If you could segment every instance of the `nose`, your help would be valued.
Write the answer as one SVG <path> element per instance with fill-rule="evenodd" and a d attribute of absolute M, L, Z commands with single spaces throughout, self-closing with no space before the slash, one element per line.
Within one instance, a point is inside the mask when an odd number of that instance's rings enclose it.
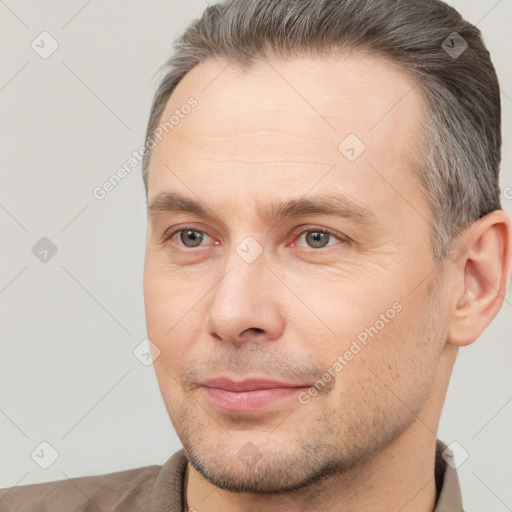
<path fill-rule="evenodd" d="M 286 289 L 269 269 L 263 254 L 254 262 L 248 263 L 235 254 L 226 266 L 227 270 L 213 289 L 211 301 L 204 323 L 205 330 L 213 338 L 234 344 L 242 344 L 248 341 L 256 341 L 265 342 L 275 340 L 281 337 L 285 326 L 285 317 L 279 291 Z"/>

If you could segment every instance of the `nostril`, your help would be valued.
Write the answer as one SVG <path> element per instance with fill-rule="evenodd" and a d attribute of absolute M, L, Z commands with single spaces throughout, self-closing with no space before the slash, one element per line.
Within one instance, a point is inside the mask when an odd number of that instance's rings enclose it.
<path fill-rule="evenodd" d="M 248 331 L 252 331 L 256 333 L 263 333 L 264 331 L 263 329 L 259 328 L 249 328 L 242 332 L 246 333 L 244 332 Z"/>

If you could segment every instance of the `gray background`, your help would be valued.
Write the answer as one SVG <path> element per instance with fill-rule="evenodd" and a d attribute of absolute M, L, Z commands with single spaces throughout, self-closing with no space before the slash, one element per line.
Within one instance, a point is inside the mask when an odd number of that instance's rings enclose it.
<path fill-rule="evenodd" d="M 129 468 L 162 463 L 181 446 L 166 413 L 151 366 L 144 366 L 132 353 L 146 336 L 142 284 L 145 235 L 145 199 L 139 164 L 102 202 L 93 197 L 92 189 L 103 184 L 143 142 L 147 117 L 157 78 L 154 73 L 171 52 L 173 38 L 206 7 L 206 1 L 65 1 L 57 2 L 0 0 L 1 67 L 0 72 L 1 179 L 0 190 L 0 223 L 2 231 L 0 282 L 1 319 L 0 487 L 118 471 Z M 510 292 L 498 318 L 476 343 L 460 351 L 442 418 L 439 435 L 446 443 L 457 441 L 470 455 L 459 468 L 466 511 L 512 511 L 512 391 L 510 365 L 512 358 L 512 296 Z M 501 80 L 504 123 L 503 190 L 512 186 L 512 67 L 510 63 L 512 0 L 460 0 L 448 2 L 482 30 Z M 60 46 L 48 59 L 42 59 L 30 46 L 42 31 L 48 31 Z M 45 263 L 36 258 L 31 249 L 42 237 L 48 237 L 59 251 Z M 53 445 L 59 456 L 47 470 L 34 462 L 48 460 L 52 452 L 39 445 L 43 440 Z M 511 187 L 503 206 L 512 213 Z"/>

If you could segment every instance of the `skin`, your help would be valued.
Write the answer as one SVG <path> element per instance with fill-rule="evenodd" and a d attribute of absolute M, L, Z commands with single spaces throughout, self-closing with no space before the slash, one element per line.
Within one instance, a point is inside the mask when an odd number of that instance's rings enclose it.
<path fill-rule="evenodd" d="M 420 139 L 424 119 L 420 92 L 411 78 L 392 65 L 373 57 L 357 53 L 322 59 L 307 56 L 261 62 L 245 71 L 216 59 L 199 64 L 178 84 L 161 119 L 167 119 L 193 95 L 198 106 L 156 145 L 151 158 L 148 187 L 149 204 L 163 192 L 175 192 L 201 203 L 208 216 L 172 211 L 156 211 L 149 214 L 144 274 L 144 290 L 148 335 L 154 344 L 154 367 L 166 409 L 189 458 L 186 495 L 188 505 L 198 511 L 392 511 L 432 511 L 435 505 L 434 454 L 440 413 L 458 348 L 474 341 L 495 316 L 502 303 L 510 268 L 510 221 L 502 211 L 493 212 L 471 225 L 461 236 L 462 256 L 437 266 L 431 245 L 432 213 L 425 193 L 411 169 L 409 156 Z M 202 384 L 206 378 L 221 376 L 237 381 L 260 377 L 311 386 L 348 350 L 358 335 L 394 306 L 400 309 L 307 405 L 294 397 L 274 403 L 260 412 L 230 413 L 212 404 Z M 272 202 L 335 193 L 362 207 L 369 217 L 346 217 L 309 213 L 274 220 L 258 213 Z M 350 133 L 365 143 L 367 149 L 352 163 L 338 149 L 339 143 Z M 236 247 L 250 235 L 260 244 L 261 254 L 250 264 L 239 255 Z M 206 233 L 197 246 L 187 247 L 178 230 L 187 228 Z M 316 245 L 313 234 L 326 229 L 334 233 L 324 247 Z M 249 445 L 257 456 L 250 464 L 237 455 Z"/>

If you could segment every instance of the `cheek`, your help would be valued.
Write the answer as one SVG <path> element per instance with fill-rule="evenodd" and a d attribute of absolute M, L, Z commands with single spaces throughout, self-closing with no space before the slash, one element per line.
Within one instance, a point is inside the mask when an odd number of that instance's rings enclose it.
<path fill-rule="evenodd" d="M 350 349 L 351 342 L 357 340 L 362 347 L 373 339 L 381 338 L 383 333 L 400 327 L 404 306 L 402 302 L 396 299 L 399 294 L 393 292 L 391 288 L 380 283 L 373 283 L 373 286 L 353 280 L 346 279 L 339 282 L 333 280 L 326 287 L 305 286 L 298 294 L 307 298 L 307 303 L 311 311 L 305 311 L 303 307 L 294 313 L 295 319 L 294 325 L 300 325 L 307 333 L 313 324 L 317 327 L 316 336 L 310 336 L 305 339 L 316 340 L 321 332 L 324 342 L 324 349 L 338 354 Z"/>
<path fill-rule="evenodd" d="M 199 299 L 197 291 L 174 278 L 157 273 L 145 272 L 144 279 L 144 294 L 146 325 L 148 338 L 153 342 L 159 351 L 159 355 L 154 362 L 155 371 L 158 379 L 168 380 L 170 385 L 174 385 L 173 377 L 176 378 L 185 365 L 192 345 L 202 324 L 199 320 L 197 307 L 192 307 Z"/>
<path fill-rule="evenodd" d="M 437 367 L 443 344 L 441 328 L 435 325 L 436 309 L 430 311 L 416 308 L 414 302 L 402 304 L 402 310 L 374 337 L 369 339 L 367 346 L 361 351 L 361 363 L 366 367 L 362 370 L 355 365 L 347 372 L 353 384 L 357 386 L 359 372 L 367 372 L 383 402 L 393 410 L 408 409 L 417 414 L 427 398 L 436 376 Z M 366 393 L 363 388 L 360 393 Z M 424 298 L 423 303 L 428 302 Z"/>
<path fill-rule="evenodd" d="M 434 377 L 436 361 L 442 349 L 442 337 L 433 323 L 437 314 L 426 311 L 427 296 L 419 290 L 414 297 L 408 297 L 396 288 L 389 286 L 375 286 L 371 293 L 364 287 L 347 281 L 344 286 L 333 286 L 326 290 L 308 294 L 308 303 L 328 329 L 316 322 L 323 329 L 311 330 L 311 318 L 297 315 L 293 325 L 304 345 L 303 350 L 312 354 L 330 375 L 335 375 L 337 388 L 345 393 L 350 389 L 360 389 L 364 375 L 369 376 L 375 386 L 385 386 L 391 383 L 393 388 L 403 389 L 407 394 L 406 386 L 412 385 L 424 389 Z"/>
<path fill-rule="evenodd" d="M 197 283 L 183 277 L 178 271 L 168 270 L 161 270 L 161 266 L 146 264 L 144 275 L 144 296 L 146 319 L 149 328 L 158 339 L 175 333 L 182 328 L 181 324 L 187 317 L 197 309 L 197 304 L 207 288 L 205 283 Z"/>

